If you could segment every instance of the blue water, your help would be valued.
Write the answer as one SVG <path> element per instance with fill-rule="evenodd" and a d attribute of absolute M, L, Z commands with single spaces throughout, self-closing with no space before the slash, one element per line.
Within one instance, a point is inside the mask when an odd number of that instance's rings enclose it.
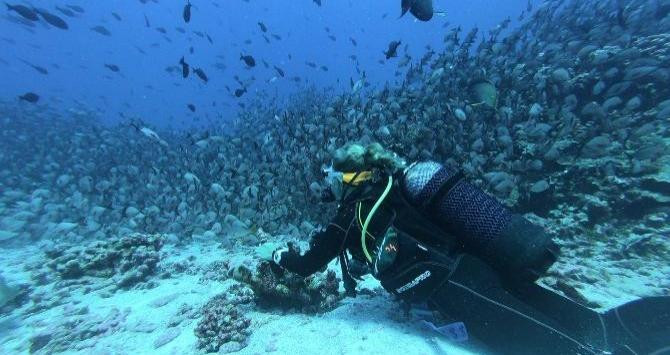
<path fill-rule="evenodd" d="M 118 122 L 121 114 L 159 126 L 188 126 L 234 118 L 241 104 L 255 96 L 281 99 L 310 85 L 333 94 L 348 90 L 350 78 L 360 78 L 349 55 L 356 55 L 371 84 L 380 88 L 385 82 L 395 83 L 397 57 L 383 64 L 378 63 L 390 40 L 402 40 L 400 57 L 407 42 L 413 61 L 418 61 L 429 45 L 437 51 L 442 47 L 442 39 L 448 27 L 461 26 L 466 33 L 472 26 L 479 26 L 483 33 L 508 17 L 514 20 L 526 5 L 526 0 L 505 1 L 481 0 L 463 2 L 436 1 L 435 8 L 447 14 L 426 23 L 418 22 L 409 14 L 401 19 L 399 1 L 323 1 L 321 8 L 310 0 L 290 1 L 193 1 L 192 21 L 186 24 L 182 18 L 184 1 L 141 2 L 128 0 L 85 2 L 67 1 L 33 2 L 34 6 L 42 7 L 66 20 L 70 29 L 62 30 L 48 25 L 41 19 L 32 29 L 9 20 L 18 16 L 5 10 L 0 26 L 2 40 L 0 98 L 10 101 L 29 90 L 42 96 L 42 101 L 57 110 L 78 107 L 96 111 L 102 122 Z M 203 68 L 211 80 L 206 85 L 192 75 L 185 81 L 176 70 L 172 75 L 164 71 L 167 66 L 176 66 L 182 55 L 191 66 Z M 225 90 L 226 85 L 233 90 L 240 87 L 233 79 L 236 74 L 243 82 L 254 76 L 256 80 L 240 100 Z M 86 11 L 75 18 L 66 17 L 54 7 L 69 5 L 81 5 Z M 240 52 L 254 56 L 258 65 L 248 70 L 239 59 Z M 112 32 L 109 38 L 89 29 L 100 24 Z M 48 75 L 43 75 L 23 63 L 21 59 L 49 70 Z M 258 24 L 260 20 L 266 25 L 271 43 L 266 43 Z M 282 68 L 287 76 L 268 84 L 277 75 L 272 65 Z M 118 64 L 121 73 L 110 72 L 103 64 Z M 200 31 L 209 35 L 214 44 L 192 32 Z M 186 106 L 190 103 L 196 106 L 196 113 L 191 113 Z M 303 78 L 299 84 L 289 79 L 294 75 Z M 306 66 L 305 61 L 317 63 L 316 69 Z M 216 68 L 216 62 L 228 67 L 223 71 Z M 176 31 L 177 26 L 186 29 L 185 35 Z M 166 30 L 166 35 L 156 31 L 160 26 Z M 112 11 L 121 16 L 121 22 L 114 18 Z M 264 60 L 271 66 L 267 70 L 260 60 Z M 327 73 L 318 68 L 323 65 L 329 68 Z M 271 34 L 278 34 L 282 40 L 274 39 Z M 357 47 L 352 44 L 350 37 L 356 39 Z M 145 26 L 144 14 L 151 26 Z M 328 34 L 335 36 L 336 42 L 329 39 Z M 188 54 L 191 46 L 195 54 Z"/>

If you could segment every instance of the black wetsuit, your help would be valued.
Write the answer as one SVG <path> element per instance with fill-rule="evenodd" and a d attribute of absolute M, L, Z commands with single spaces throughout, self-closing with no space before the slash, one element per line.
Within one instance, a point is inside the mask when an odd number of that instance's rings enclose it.
<path fill-rule="evenodd" d="M 279 265 L 304 277 L 321 270 L 333 259 L 339 256 L 342 264 L 345 286 L 351 291 L 353 277 L 349 274 L 347 250 L 355 261 L 367 264 L 370 271 L 386 290 L 411 303 L 427 302 L 431 307 L 450 317 L 464 322 L 469 333 L 489 346 L 497 353 L 594 354 L 610 349 L 624 354 L 626 348 L 647 349 L 647 344 L 626 331 L 620 316 L 597 313 L 535 284 L 535 280 L 555 261 L 557 247 L 541 228 L 533 225 L 520 216 L 512 214 L 481 192 L 464 182 L 461 175 L 442 173 L 442 177 L 434 177 L 424 185 L 434 184 L 433 192 L 426 203 L 418 206 L 410 202 L 402 182 L 404 176 L 398 175 L 390 193 L 371 219 L 365 241 L 371 260 L 366 259 L 361 240 L 361 231 L 365 220 L 384 187 L 383 181 L 361 197 L 348 199 L 340 205 L 336 216 L 325 229 L 312 235 L 309 248 L 302 256 L 293 248 L 282 256 Z M 430 213 L 442 201 L 442 216 L 449 198 L 457 200 L 452 221 L 439 221 L 440 213 Z M 641 325 L 642 329 L 657 332 L 658 328 L 670 324 L 665 310 L 666 318 L 655 324 Z M 670 303 L 665 297 L 653 306 L 657 310 Z M 453 232 L 471 231 L 474 236 L 454 236 Z M 486 216 L 470 216 L 471 212 L 481 210 Z M 474 202 L 478 204 L 474 209 L 466 206 Z M 657 349 L 659 345 L 653 345 L 648 349 Z M 647 312 L 649 303 L 642 307 Z M 618 334 L 613 340 L 612 333 Z"/>

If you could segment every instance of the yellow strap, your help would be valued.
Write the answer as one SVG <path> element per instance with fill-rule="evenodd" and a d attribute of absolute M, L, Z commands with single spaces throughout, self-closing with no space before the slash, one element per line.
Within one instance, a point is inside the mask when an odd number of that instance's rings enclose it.
<path fill-rule="evenodd" d="M 344 173 L 342 176 L 342 181 L 347 184 L 354 185 L 352 186 L 357 186 L 373 177 L 372 176 L 372 171 L 362 171 L 360 172 L 356 172 Z"/>

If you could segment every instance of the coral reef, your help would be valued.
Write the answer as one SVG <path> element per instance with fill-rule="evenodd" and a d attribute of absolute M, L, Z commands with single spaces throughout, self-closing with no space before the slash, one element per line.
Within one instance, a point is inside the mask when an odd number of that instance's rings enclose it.
<path fill-rule="evenodd" d="M 64 280 L 81 278 L 86 276 L 100 278 L 112 278 L 118 288 L 129 288 L 149 280 L 157 271 L 157 265 L 160 260 L 159 251 L 163 244 L 163 237 L 159 235 L 151 235 L 133 234 L 129 236 L 94 242 L 84 247 L 79 246 L 69 247 L 62 245 L 54 246 L 44 252 L 50 260 L 46 265 L 57 273 Z"/>
<path fill-rule="evenodd" d="M 233 277 L 238 281 L 248 284 L 254 292 L 259 304 L 266 307 L 295 308 L 304 312 L 323 312 L 333 309 L 343 297 L 339 292 L 339 280 L 336 276 L 334 271 L 330 270 L 323 274 L 318 274 L 305 278 L 289 272 L 278 272 L 274 271 L 271 263 L 263 260 L 254 271 L 245 266 L 239 266 L 231 272 Z"/>
<path fill-rule="evenodd" d="M 240 348 L 244 347 L 250 332 L 248 329 L 252 321 L 245 317 L 241 305 L 251 302 L 251 296 L 240 287 L 234 287 L 226 292 L 213 297 L 201 309 L 202 316 L 195 329 L 195 334 L 198 338 L 197 347 L 207 352 L 218 352 L 223 345 L 230 347 L 231 343 Z"/>

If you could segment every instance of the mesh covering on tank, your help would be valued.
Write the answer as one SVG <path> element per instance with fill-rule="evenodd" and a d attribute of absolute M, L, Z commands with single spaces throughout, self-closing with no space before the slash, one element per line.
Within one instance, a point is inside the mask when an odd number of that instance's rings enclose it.
<path fill-rule="evenodd" d="M 510 212 L 494 198 L 488 195 L 478 188 L 462 180 L 438 203 L 437 211 L 433 212 L 435 217 L 439 218 L 442 224 L 452 233 L 461 237 L 466 248 L 483 254 L 488 243 L 498 237 L 511 218 Z"/>
<path fill-rule="evenodd" d="M 430 161 L 417 163 L 409 167 L 405 174 L 403 182 L 405 192 L 409 202 L 416 206 L 419 206 L 426 201 L 439 189 L 441 185 L 451 177 L 454 173 L 447 170 L 440 164 L 436 162 Z"/>

